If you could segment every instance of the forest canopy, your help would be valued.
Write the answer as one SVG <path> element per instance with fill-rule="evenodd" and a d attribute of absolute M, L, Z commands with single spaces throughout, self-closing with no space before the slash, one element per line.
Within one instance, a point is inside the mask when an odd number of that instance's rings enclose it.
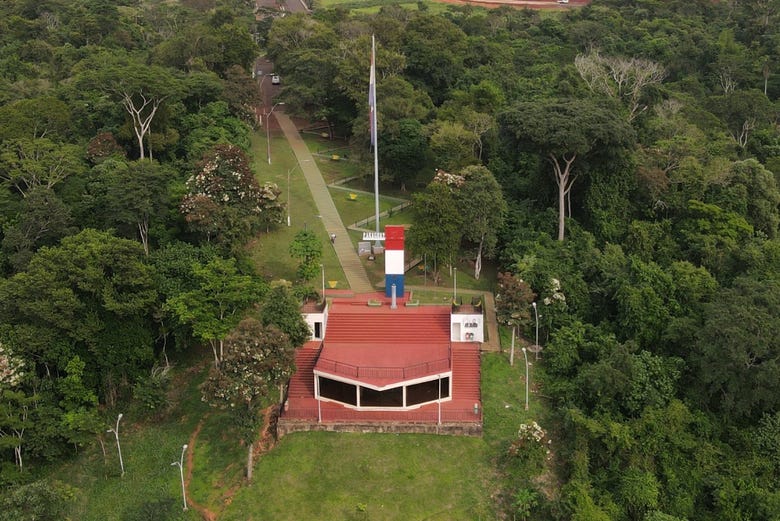
<path fill-rule="evenodd" d="M 212 346 L 216 365 L 234 359 L 222 350 L 246 311 L 263 300 L 270 288 L 241 257 L 242 248 L 255 233 L 271 233 L 281 221 L 280 191 L 246 166 L 259 84 L 250 77 L 254 59 L 264 52 L 284 78 L 280 97 L 291 114 L 322 120 L 357 149 L 356 159 L 369 164 L 367 77 L 371 34 L 375 34 L 380 168 L 384 181 L 415 192 L 416 217 L 449 233 L 430 238 L 423 226 L 410 230 L 410 245 L 447 265 L 460 254 L 494 262 L 510 288 L 539 303 L 546 393 L 554 405 L 562 439 L 556 441 L 562 487 L 548 495 L 530 477 L 518 478 L 513 494 L 536 493 L 539 519 L 694 520 L 780 519 L 780 330 L 780 7 L 776 1 L 598 0 L 586 7 L 545 14 L 532 10 L 382 6 L 374 12 L 322 9 L 257 21 L 250 4 L 236 0 L 166 2 L 93 0 L 82 2 L 13 0 L 0 3 L 0 411 L 0 482 L 12 482 L 24 467 L 69 456 L 103 430 L 99 409 L 144 388 L 168 353 L 201 342 Z M 528 309 L 501 310 L 530 335 Z M 433 178 L 438 170 L 466 181 L 463 190 Z M 478 225 L 464 231 L 464 216 Z M 298 338 L 297 323 L 284 337 Z"/>

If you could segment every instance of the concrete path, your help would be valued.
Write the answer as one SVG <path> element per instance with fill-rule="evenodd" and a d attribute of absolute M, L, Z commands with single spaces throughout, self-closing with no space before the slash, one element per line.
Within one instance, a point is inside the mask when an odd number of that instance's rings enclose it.
<path fill-rule="evenodd" d="M 375 291 L 368 278 L 367 274 L 343 224 L 320 171 L 313 157 L 294 124 L 288 116 L 282 112 L 275 111 L 274 115 L 288 142 L 298 162 L 310 189 L 318 211 L 328 235 L 335 234 L 336 238 L 333 246 L 345 275 L 350 289 L 356 293 L 367 293 Z"/>

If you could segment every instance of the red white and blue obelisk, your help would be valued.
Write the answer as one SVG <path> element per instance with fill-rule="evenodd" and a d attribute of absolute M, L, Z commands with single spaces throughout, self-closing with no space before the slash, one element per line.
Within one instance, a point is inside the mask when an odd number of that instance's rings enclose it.
<path fill-rule="evenodd" d="M 404 294 L 404 268 L 405 264 L 404 255 L 404 227 L 400 225 L 386 225 L 385 230 L 385 296 L 390 298 L 394 297 L 401 298 Z M 395 296 L 393 293 L 393 285 L 395 288 Z"/>

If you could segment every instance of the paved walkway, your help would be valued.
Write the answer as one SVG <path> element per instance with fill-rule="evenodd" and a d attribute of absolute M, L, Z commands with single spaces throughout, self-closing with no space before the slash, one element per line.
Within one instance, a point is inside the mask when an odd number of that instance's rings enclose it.
<path fill-rule="evenodd" d="M 333 246 L 345 275 L 349 288 L 356 293 L 367 293 L 375 291 L 368 278 L 367 274 L 342 222 L 322 175 L 313 157 L 294 124 L 288 116 L 282 112 L 274 112 L 275 117 L 287 140 L 295 156 L 307 182 L 327 233 L 337 235 Z"/>
<path fill-rule="evenodd" d="M 356 293 L 368 293 L 377 290 L 371 284 L 359 257 L 353 246 L 316 162 L 291 119 L 282 112 L 274 112 L 277 121 L 292 149 L 308 184 L 318 210 L 328 234 L 336 233 L 336 240 L 333 246 L 346 277 L 350 289 Z M 500 351 L 500 346 L 493 293 L 483 292 L 485 300 L 485 319 L 488 340 L 482 344 L 482 351 Z M 407 286 L 408 290 L 415 286 Z M 443 287 L 442 291 L 450 291 Z M 426 286 L 425 289 L 433 289 Z"/>

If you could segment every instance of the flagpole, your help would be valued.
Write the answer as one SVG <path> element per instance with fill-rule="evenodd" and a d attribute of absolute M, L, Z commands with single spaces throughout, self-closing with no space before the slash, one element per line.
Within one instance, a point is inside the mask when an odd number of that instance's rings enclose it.
<path fill-rule="evenodd" d="M 372 34 L 372 45 L 369 101 L 372 114 L 370 125 L 371 138 L 374 149 L 374 171 L 375 193 L 375 232 L 380 233 L 380 223 L 379 219 L 380 215 L 379 194 L 379 172 L 378 149 L 377 122 L 376 74 L 375 67 L 375 38 Z M 379 240 L 376 244 L 379 245 Z"/>

